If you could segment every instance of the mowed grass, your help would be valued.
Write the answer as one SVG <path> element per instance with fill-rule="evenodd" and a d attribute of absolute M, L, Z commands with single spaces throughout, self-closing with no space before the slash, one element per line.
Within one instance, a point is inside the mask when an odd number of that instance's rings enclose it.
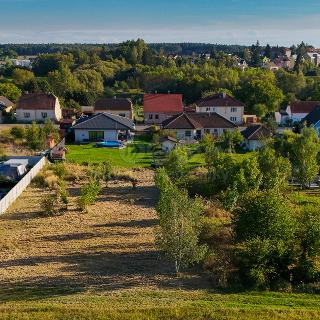
<path fill-rule="evenodd" d="M 139 167 L 143 168 L 146 167 L 150 167 L 154 161 L 153 152 L 153 144 L 147 139 L 140 138 L 136 138 L 134 142 L 128 145 L 126 148 L 122 149 L 96 148 L 96 144 L 80 145 L 68 145 L 67 148 L 68 148 L 67 159 L 75 162 L 81 164 L 85 162 L 91 163 L 107 161 L 111 163 L 112 165 L 117 167 L 132 168 Z"/>
<path fill-rule="evenodd" d="M 31 295 L 29 300 L 21 291 L 21 296 L 15 293 L 10 296 L 0 293 L 1 302 L 0 309 L 0 319 L 5 320 L 13 319 L 18 320 L 76 320 L 100 320 L 105 319 L 116 320 L 125 319 L 129 320 L 176 319 L 181 319 L 213 320 L 217 319 L 240 320 L 249 320 L 264 319 L 268 320 L 283 319 L 298 319 L 311 320 L 320 319 L 320 300 L 318 296 L 304 294 L 262 293 L 253 292 L 232 294 L 210 293 L 200 290 L 191 291 L 183 290 L 127 290 L 129 291 L 111 292 L 106 295 L 96 295 L 80 294 L 65 296 L 60 292 L 57 296 L 53 290 L 50 298 L 45 298 L 49 294 L 44 291 L 41 299 L 41 292 L 37 291 L 38 299 Z"/>

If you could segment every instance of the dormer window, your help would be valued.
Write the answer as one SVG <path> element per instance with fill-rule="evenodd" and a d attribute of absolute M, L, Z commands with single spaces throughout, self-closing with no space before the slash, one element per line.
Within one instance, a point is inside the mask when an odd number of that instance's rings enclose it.
<path fill-rule="evenodd" d="M 231 110 L 231 112 L 235 113 L 236 111 L 237 113 L 237 108 L 236 107 L 232 107 Z"/>

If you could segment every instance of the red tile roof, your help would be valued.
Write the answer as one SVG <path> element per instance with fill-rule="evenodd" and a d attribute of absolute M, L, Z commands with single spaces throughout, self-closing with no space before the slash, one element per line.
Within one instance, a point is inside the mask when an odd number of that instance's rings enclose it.
<path fill-rule="evenodd" d="M 181 94 L 145 94 L 144 97 L 144 112 L 168 113 L 179 113 L 183 111 L 183 107 L 182 96 Z"/>
<path fill-rule="evenodd" d="M 244 106 L 244 104 L 236 99 L 226 94 L 222 93 L 219 93 L 199 100 L 196 104 L 199 107 L 211 107 L 218 106 L 216 107 L 223 106 Z"/>
<path fill-rule="evenodd" d="M 290 107 L 291 107 L 291 112 L 294 113 L 307 113 L 307 114 L 311 112 L 315 109 L 316 106 L 320 106 L 320 101 L 298 101 L 293 103 L 292 103 Z"/>
<path fill-rule="evenodd" d="M 17 103 L 16 109 L 33 110 L 54 110 L 57 98 L 57 97 L 52 94 L 36 93 L 32 93 L 34 94 L 23 94 L 19 99 Z"/>

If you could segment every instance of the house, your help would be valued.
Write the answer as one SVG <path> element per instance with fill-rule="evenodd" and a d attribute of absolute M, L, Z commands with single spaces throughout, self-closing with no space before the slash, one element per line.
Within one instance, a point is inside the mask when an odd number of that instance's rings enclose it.
<path fill-rule="evenodd" d="M 196 113 L 216 113 L 236 124 L 243 124 L 244 109 L 245 107 L 243 103 L 239 101 L 225 93 L 219 93 L 202 99 L 195 103 L 196 107 Z"/>
<path fill-rule="evenodd" d="M 293 103 L 292 103 L 287 111 L 292 122 L 300 122 L 311 112 L 318 106 L 320 105 L 320 101 L 298 101 Z"/>
<path fill-rule="evenodd" d="M 311 62 L 312 63 L 316 65 L 317 66 L 319 66 L 320 64 L 320 53 L 319 53 L 315 51 L 308 51 L 310 52 L 306 52 L 303 57 L 305 61 Z"/>
<path fill-rule="evenodd" d="M 248 64 L 247 63 L 244 59 L 240 59 L 238 63 L 238 67 L 243 71 L 248 68 Z"/>
<path fill-rule="evenodd" d="M 317 132 L 319 137 L 320 137 L 320 105 L 316 107 L 315 107 L 313 111 L 311 111 L 303 120 L 302 118 L 302 123 L 306 124 L 309 127 L 313 127 L 315 128 Z"/>
<path fill-rule="evenodd" d="M 32 94 L 23 94 L 19 99 L 16 106 L 16 117 L 18 122 L 30 122 L 34 121 L 38 122 L 42 122 L 46 120 L 51 120 L 54 122 L 59 122 L 62 118 L 62 111 L 60 105 L 59 99 L 52 93 L 48 94 L 42 93 L 34 93 Z"/>
<path fill-rule="evenodd" d="M 80 118 L 76 124 L 72 127 L 74 131 L 75 141 L 78 142 L 85 142 L 112 141 L 116 141 L 124 139 L 126 140 L 132 137 L 131 131 L 135 129 L 133 121 L 127 118 L 112 114 L 108 113 L 101 113 L 88 117 L 84 117 Z"/>
<path fill-rule="evenodd" d="M 96 101 L 94 107 L 94 114 L 103 113 L 108 113 L 113 114 L 131 119 L 133 119 L 133 105 L 131 100 L 126 98 L 119 98 L 113 97 L 115 98 L 103 98 Z"/>
<path fill-rule="evenodd" d="M 162 124 L 163 129 L 173 130 L 176 134 L 178 140 L 185 140 L 190 142 L 196 140 L 200 140 L 204 134 L 210 134 L 216 137 L 220 136 L 224 131 L 229 130 L 233 130 L 237 128 L 237 125 L 220 115 L 216 113 L 188 113 L 184 112 L 167 119 Z"/>
<path fill-rule="evenodd" d="M 272 133 L 268 128 L 261 124 L 254 124 L 256 125 L 251 125 L 241 132 L 244 138 L 244 140 L 242 144 L 244 148 L 250 151 L 253 151 L 258 149 L 262 147 L 265 140 L 266 139 L 272 136 Z"/>
<path fill-rule="evenodd" d="M 11 159 L 1 164 L 0 165 L 0 176 L 1 178 L 6 180 L 17 181 L 27 173 L 28 161 L 28 159 Z"/>
<path fill-rule="evenodd" d="M 177 143 L 178 145 L 178 140 L 172 137 L 168 136 L 164 137 L 162 137 L 159 142 L 160 142 L 161 146 L 161 149 L 165 152 L 171 152 L 175 147 L 176 149 Z"/>
<path fill-rule="evenodd" d="M 14 105 L 14 103 L 10 101 L 10 100 L 3 96 L 0 96 L 0 123 L 3 123 L 4 121 L 4 113 L 8 113 L 11 112 Z"/>
<path fill-rule="evenodd" d="M 171 117 L 182 112 L 183 112 L 183 108 L 182 95 L 180 94 L 145 94 L 143 99 L 144 109 L 144 118 L 145 124 L 155 124 L 160 125 L 162 122 Z"/>

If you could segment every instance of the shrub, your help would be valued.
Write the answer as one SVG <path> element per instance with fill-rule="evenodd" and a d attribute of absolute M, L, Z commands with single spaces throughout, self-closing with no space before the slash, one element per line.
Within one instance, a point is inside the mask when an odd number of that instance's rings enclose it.
<path fill-rule="evenodd" d="M 64 178 L 67 173 L 67 170 L 64 164 L 62 163 L 57 163 L 53 165 L 51 169 L 54 173 L 54 174 L 60 178 Z"/>
<path fill-rule="evenodd" d="M 96 200 L 97 197 L 101 191 L 101 188 L 99 184 L 95 181 L 91 181 L 91 182 L 83 186 L 80 191 L 80 198 L 79 196 L 78 202 L 79 206 L 82 211 L 87 211 L 88 206 L 94 204 Z"/>
<path fill-rule="evenodd" d="M 23 139 L 25 136 L 25 128 L 23 127 L 16 126 L 11 129 L 10 134 L 16 138 L 17 139 Z"/>
<path fill-rule="evenodd" d="M 55 215 L 57 210 L 57 196 L 51 194 L 44 197 L 41 202 L 41 206 L 44 215 L 49 216 Z"/>

